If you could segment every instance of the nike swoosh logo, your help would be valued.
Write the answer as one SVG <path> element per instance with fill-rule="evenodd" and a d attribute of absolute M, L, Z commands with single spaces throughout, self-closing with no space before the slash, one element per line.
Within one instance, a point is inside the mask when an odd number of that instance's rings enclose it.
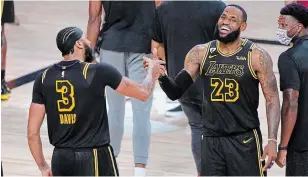
<path fill-rule="evenodd" d="M 210 55 L 209 58 L 212 58 L 218 56 L 216 55 Z"/>
<path fill-rule="evenodd" d="M 251 138 L 247 140 L 243 140 L 244 145 L 245 144 L 251 141 L 253 138 Z"/>

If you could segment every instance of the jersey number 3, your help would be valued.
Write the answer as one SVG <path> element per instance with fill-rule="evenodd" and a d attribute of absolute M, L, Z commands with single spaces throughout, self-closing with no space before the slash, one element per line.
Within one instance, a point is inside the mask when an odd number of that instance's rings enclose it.
<path fill-rule="evenodd" d="M 239 96 L 239 90 L 238 92 L 239 87 L 238 82 L 235 80 L 226 78 L 224 81 L 219 78 L 211 78 L 211 87 L 215 87 L 214 88 L 211 94 L 211 101 L 218 102 L 234 102 L 238 100 Z M 222 93 L 223 88 L 227 89 L 226 93 Z"/>
<path fill-rule="evenodd" d="M 62 99 L 57 101 L 58 111 L 61 112 L 69 112 L 73 110 L 75 106 L 74 90 L 74 86 L 67 80 L 59 80 L 61 81 L 56 81 L 56 92 L 60 93 Z"/>

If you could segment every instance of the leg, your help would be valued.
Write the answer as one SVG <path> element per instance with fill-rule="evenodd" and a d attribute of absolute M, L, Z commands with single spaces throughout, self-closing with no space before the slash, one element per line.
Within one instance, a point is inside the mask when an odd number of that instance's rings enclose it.
<path fill-rule="evenodd" d="M 262 138 L 261 134 L 259 130 L 253 129 L 255 130 L 241 134 L 224 138 L 223 144 L 224 152 L 226 156 L 227 168 L 227 176 L 266 176 L 266 172 L 261 171 L 265 163 L 259 162 L 262 155 Z"/>
<path fill-rule="evenodd" d="M 298 152 L 290 150 L 287 154 L 286 165 L 286 176 L 308 176 L 308 151 L 300 152 Z"/>
<path fill-rule="evenodd" d="M 106 90 L 108 105 L 109 108 L 108 113 L 109 129 L 110 131 L 111 145 L 114 149 L 115 155 L 116 158 L 119 155 L 121 147 L 121 143 L 123 136 L 124 130 L 124 126 L 125 104 L 125 97 L 119 94 L 115 91 L 109 87 L 107 87 Z M 123 75 L 125 75 L 125 68 L 124 53 L 105 50 L 101 50 L 100 53 L 100 60 L 101 62 L 105 62 L 113 66 L 118 69 L 119 72 Z"/>
<path fill-rule="evenodd" d="M 226 164 L 225 159 L 220 141 L 221 137 L 203 137 L 202 140 L 202 144 L 201 167 L 201 171 L 200 176 L 226 176 Z"/>
<path fill-rule="evenodd" d="M 194 104 L 182 101 L 180 101 L 183 110 L 188 118 L 188 122 L 190 126 L 191 130 L 191 143 L 192 151 L 196 166 L 198 173 L 200 173 L 201 169 L 200 165 L 201 161 L 200 156 L 201 158 L 201 146 L 202 126 L 202 111 L 201 106 Z"/>
<path fill-rule="evenodd" d="M 1 31 L 1 45 L 2 43 L 1 50 L 1 100 L 8 100 L 10 97 L 10 93 L 11 93 L 9 88 L 7 87 L 5 79 L 6 60 L 7 48 L 7 40 L 6 40 L 4 24 L 2 25 L 1 26 L 2 30 Z"/>
<path fill-rule="evenodd" d="M 98 175 L 101 176 L 119 176 L 119 172 L 117 166 L 116 160 L 114 156 L 112 147 L 110 146 L 106 147 L 97 149 L 98 162 L 97 163 Z"/>
<path fill-rule="evenodd" d="M 149 101 L 143 102 L 132 98 L 131 100 L 133 112 L 133 147 L 135 163 L 137 167 L 145 168 L 148 160 L 148 156 L 150 143 L 151 128 L 150 119 L 150 113 L 152 105 L 152 96 L 147 100 Z M 128 74 L 130 78 L 134 80 L 138 83 L 141 83 L 144 79 L 146 75 L 146 71 L 143 67 L 143 61 L 142 57 L 146 54 L 142 54 L 128 53 L 126 61 L 128 70 Z"/>

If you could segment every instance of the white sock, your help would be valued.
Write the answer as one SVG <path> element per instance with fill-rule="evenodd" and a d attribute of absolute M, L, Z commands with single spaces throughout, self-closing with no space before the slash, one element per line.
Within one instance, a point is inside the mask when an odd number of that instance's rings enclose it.
<path fill-rule="evenodd" d="M 146 169 L 145 168 L 135 167 L 135 176 L 145 176 L 146 174 Z"/>

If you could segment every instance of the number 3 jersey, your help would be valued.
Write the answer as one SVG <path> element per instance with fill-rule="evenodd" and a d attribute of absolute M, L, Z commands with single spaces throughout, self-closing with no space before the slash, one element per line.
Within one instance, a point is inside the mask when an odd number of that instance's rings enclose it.
<path fill-rule="evenodd" d="M 259 100 L 259 82 L 252 68 L 251 59 L 251 55 L 253 44 L 250 40 L 244 39 L 241 45 L 234 53 L 226 55 L 221 52 L 218 46 L 219 41 L 215 40 L 210 42 L 205 55 L 200 66 L 200 74 L 204 85 L 203 100 L 203 116 L 204 136 L 223 136 L 245 132 L 259 127 L 259 122 L 257 109 Z"/>
<path fill-rule="evenodd" d="M 102 146 L 110 143 L 107 112 L 106 110 L 105 87 L 107 86 L 116 89 L 120 83 L 122 78 L 121 74 L 115 69 L 106 63 L 96 64 L 90 64 L 75 60 L 73 61 L 63 61 L 52 66 L 41 74 L 36 80 L 34 84 L 32 103 L 44 104 L 47 117 L 48 132 L 50 143 L 57 147 L 66 147 L 70 148 L 85 147 L 93 147 Z"/>

